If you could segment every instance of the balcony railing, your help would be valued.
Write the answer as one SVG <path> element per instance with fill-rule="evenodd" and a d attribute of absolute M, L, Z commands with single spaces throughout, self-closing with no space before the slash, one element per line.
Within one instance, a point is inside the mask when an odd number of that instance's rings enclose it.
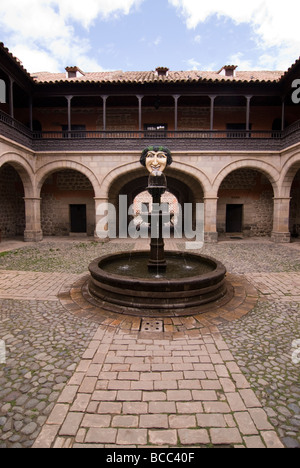
<path fill-rule="evenodd" d="M 43 131 L 33 132 L 21 123 L 0 110 L 0 134 L 35 151 L 85 151 L 92 150 L 96 151 L 115 150 L 139 150 L 144 146 L 159 144 L 169 145 L 172 149 L 182 151 L 195 151 L 199 150 L 216 151 L 238 150 L 259 151 L 267 150 L 274 151 L 279 151 L 300 142 L 300 120 L 288 127 L 284 131 L 224 130 L 156 131 L 77 131 Z"/>

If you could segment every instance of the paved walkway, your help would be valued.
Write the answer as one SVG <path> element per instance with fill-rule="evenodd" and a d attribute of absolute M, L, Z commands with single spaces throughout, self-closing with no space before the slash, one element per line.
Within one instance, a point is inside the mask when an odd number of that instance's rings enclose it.
<path fill-rule="evenodd" d="M 291 301 L 300 302 L 300 273 L 253 273 L 251 274 L 246 274 L 245 276 L 257 289 L 266 299 L 271 300 L 277 300 L 291 302 Z"/>
<path fill-rule="evenodd" d="M 71 285 L 78 279 L 79 275 L 69 274 L 32 272 L 16 271 L 0 270 L 0 298 L 3 299 L 28 300 L 57 301 L 58 294 L 63 285 L 69 284 Z"/>
<path fill-rule="evenodd" d="M 69 383 L 65 388 L 35 443 L 34 448 L 57 447 L 133 447 L 160 446 L 175 447 L 179 444 L 183 446 L 229 445 L 262 448 L 283 447 L 253 391 L 237 365 L 221 335 L 217 332 L 203 335 L 199 332 L 190 337 L 175 339 L 172 335 L 156 336 L 152 334 L 127 333 L 113 328 L 100 326 Z"/>
<path fill-rule="evenodd" d="M 218 327 L 212 322 L 206 322 L 203 314 L 203 328 L 195 328 L 186 320 L 176 333 L 171 327 L 165 327 L 166 333 L 140 332 L 140 324 L 127 326 L 126 321 L 109 320 L 96 327 L 91 340 L 87 340 L 78 365 L 73 366 L 71 378 L 64 384 L 60 383 L 60 390 L 34 439 L 34 447 L 67 447 L 176 447 L 229 446 L 255 448 L 284 448 L 274 427 L 238 363 L 230 351 Z M 21 301 L 45 301 L 61 313 L 61 307 L 57 297 L 62 286 L 67 290 L 83 275 L 72 275 L 65 273 L 37 273 L 0 270 L 0 298 Z M 245 277 L 268 299 L 282 301 L 286 300 L 300 302 L 300 273 L 254 273 Z M 51 366 L 51 359 L 43 357 L 45 370 Z M 13 432 L 5 432 L 5 438 L 12 437 Z M 138 243 L 135 248 L 143 248 L 142 243 Z M 171 241 L 167 248 L 175 248 Z M 237 314 L 229 320 L 240 318 Z M 67 311 L 72 312 L 72 303 Z"/>

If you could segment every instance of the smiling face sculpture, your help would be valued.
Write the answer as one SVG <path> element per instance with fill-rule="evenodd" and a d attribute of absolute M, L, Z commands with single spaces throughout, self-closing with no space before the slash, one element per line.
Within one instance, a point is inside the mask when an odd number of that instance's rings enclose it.
<path fill-rule="evenodd" d="M 142 165 L 146 167 L 149 172 L 154 175 L 156 174 L 159 175 L 164 171 L 167 166 L 172 164 L 172 158 L 170 150 L 168 148 L 161 146 L 160 147 L 156 146 L 148 146 L 143 152 L 140 161 Z"/>

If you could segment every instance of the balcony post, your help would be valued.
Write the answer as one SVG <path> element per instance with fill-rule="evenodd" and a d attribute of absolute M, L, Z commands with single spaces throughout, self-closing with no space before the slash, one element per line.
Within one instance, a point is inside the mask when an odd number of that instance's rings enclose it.
<path fill-rule="evenodd" d="M 33 131 L 33 103 L 32 96 L 29 96 L 29 120 L 30 130 Z"/>
<path fill-rule="evenodd" d="M 175 107 L 174 124 L 174 129 L 176 133 L 178 130 L 178 101 L 181 96 L 179 95 L 173 95 L 173 96 L 175 103 Z"/>
<path fill-rule="evenodd" d="M 213 131 L 214 127 L 214 106 L 215 100 L 217 96 L 215 95 L 210 95 L 211 104 L 210 109 L 210 131 Z"/>
<path fill-rule="evenodd" d="M 14 117 L 14 96 L 13 89 L 14 81 L 9 75 L 9 80 L 10 84 L 9 89 L 9 105 L 10 115 L 13 119 Z"/>
<path fill-rule="evenodd" d="M 106 130 L 107 120 L 107 100 L 109 96 L 107 95 L 102 95 L 103 105 L 103 132 L 107 131 Z"/>
<path fill-rule="evenodd" d="M 142 100 L 144 96 L 142 95 L 137 95 L 136 98 L 137 96 L 139 107 L 139 132 L 143 131 L 142 130 Z"/>
<path fill-rule="evenodd" d="M 290 210 L 290 205 L 291 197 L 279 197 L 274 199 L 274 208 L 273 227 L 273 231 L 271 236 L 271 240 L 276 243 L 290 243 L 291 237 L 289 228 Z"/>
<path fill-rule="evenodd" d="M 245 97 L 247 101 L 246 112 L 246 130 L 249 131 L 250 129 L 250 103 L 253 96 L 247 95 Z"/>
<path fill-rule="evenodd" d="M 282 120 L 281 129 L 283 132 L 285 129 L 285 97 L 283 97 L 282 100 L 282 115 L 281 122 Z"/>
<path fill-rule="evenodd" d="M 68 136 L 70 139 L 71 135 L 72 126 L 71 119 L 71 103 L 73 96 L 65 96 L 66 100 L 67 98 L 68 108 Z"/>

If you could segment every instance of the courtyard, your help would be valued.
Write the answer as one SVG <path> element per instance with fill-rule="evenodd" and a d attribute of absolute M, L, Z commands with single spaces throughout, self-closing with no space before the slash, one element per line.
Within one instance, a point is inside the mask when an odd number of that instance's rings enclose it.
<path fill-rule="evenodd" d="M 5 240 L 0 245 L 0 340 L 5 349 L 5 358 L 0 365 L 0 448 L 153 447 L 177 447 L 208 448 L 214 447 L 289 448 L 300 447 L 300 384 L 299 380 L 300 300 L 300 243 L 274 244 L 263 238 L 239 240 L 224 239 L 217 244 L 205 245 L 201 253 L 212 256 L 224 263 L 241 299 L 231 310 L 212 311 L 193 317 L 166 318 L 149 324 L 150 330 L 146 331 L 140 318 L 103 312 L 96 314 L 82 299 L 80 290 L 88 272 L 87 266 L 95 258 L 109 253 L 146 248 L 147 241 L 117 240 L 102 244 L 86 238 L 75 239 L 50 237 L 37 244 Z M 184 250 L 184 242 L 172 239 L 166 242 L 169 249 Z"/>

